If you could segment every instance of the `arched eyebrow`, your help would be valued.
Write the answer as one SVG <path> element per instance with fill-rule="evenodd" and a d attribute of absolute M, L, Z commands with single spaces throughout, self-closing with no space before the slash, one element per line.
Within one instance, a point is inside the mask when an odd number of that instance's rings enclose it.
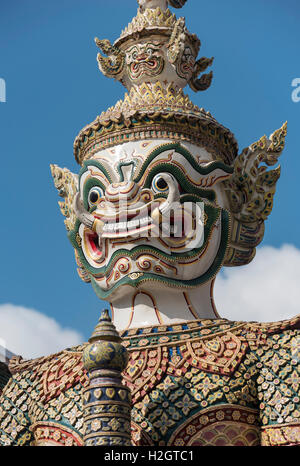
<path fill-rule="evenodd" d="M 151 181 L 156 174 L 163 172 L 168 172 L 175 176 L 181 187 L 187 194 L 193 194 L 201 197 L 213 202 L 216 198 L 216 192 L 212 189 L 207 189 L 197 187 L 188 180 L 185 175 L 183 171 L 177 166 L 166 163 L 160 163 L 155 166 L 155 165 L 147 171 L 145 177 L 143 181 L 144 182 L 143 186 L 146 188 L 150 188 L 151 184 Z"/>
<path fill-rule="evenodd" d="M 190 152 L 186 148 L 182 147 L 180 143 L 166 143 L 153 150 L 149 155 L 145 161 L 140 168 L 134 180 L 135 182 L 139 182 L 142 178 L 145 173 L 149 168 L 149 166 L 157 156 L 169 150 L 172 150 L 181 155 L 187 160 L 193 169 L 201 175 L 206 175 L 218 168 L 229 174 L 233 174 L 233 167 L 227 165 L 220 161 L 213 161 L 209 163 L 202 166 L 198 164 Z"/>
<path fill-rule="evenodd" d="M 105 167 L 102 163 L 95 160 L 88 160 L 84 161 L 83 165 L 79 173 L 79 185 L 80 183 L 81 176 L 89 170 L 89 167 L 93 166 L 99 169 L 101 172 L 105 177 L 109 183 L 112 183 L 113 182 L 111 177 L 109 173 Z"/>

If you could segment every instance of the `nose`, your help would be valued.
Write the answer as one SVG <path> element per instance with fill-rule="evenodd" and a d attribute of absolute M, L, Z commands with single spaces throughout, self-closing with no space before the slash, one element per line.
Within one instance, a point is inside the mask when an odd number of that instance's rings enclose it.
<path fill-rule="evenodd" d="M 138 55 L 136 60 L 139 61 L 137 62 L 143 61 L 147 59 L 147 55 L 144 53 L 142 53 Z"/>
<path fill-rule="evenodd" d="M 106 189 L 105 196 L 106 200 L 112 203 L 122 203 L 131 201 L 137 196 L 139 187 L 137 184 L 132 181 L 125 181 L 123 182 L 113 183 L 109 185 Z"/>

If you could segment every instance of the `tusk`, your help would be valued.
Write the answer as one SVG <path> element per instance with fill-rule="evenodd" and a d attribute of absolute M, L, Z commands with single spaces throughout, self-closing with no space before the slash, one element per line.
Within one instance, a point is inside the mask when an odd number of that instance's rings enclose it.
<path fill-rule="evenodd" d="M 159 225 L 162 223 L 162 215 L 158 207 L 156 207 L 151 214 L 152 222 L 153 220 L 154 224 Z"/>
<path fill-rule="evenodd" d="M 93 215 L 88 212 L 85 208 L 78 192 L 75 196 L 73 205 L 74 211 L 77 217 L 80 221 L 82 223 L 86 226 L 91 229 L 98 234 L 99 238 L 102 233 L 104 224 L 105 223 L 98 219 L 95 219 Z"/>
<path fill-rule="evenodd" d="M 172 204 L 179 201 L 180 197 L 179 189 L 174 180 L 169 174 L 163 174 L 161 176 L 166 182 L 168 184 L 169 190 L 168 196 L 166 200 L 162 203 L 161 203 L 159 207 L 155 208 L 152 213 L 151 216 L 152 219 L 155 224 L 160 224 L 162 220 L 162 216 L 167 214 L 170 210 L 172 206 Z"/>
<path fill-rule="evenodd" d="M 179 201 L 180 197 L 180 195 L 177 184 L 176 183 L 173 178 L 168 174 L 162 174 L 161 177 L 165 180 L 168 185 L 169 189 L 169 193 L 167 198 L 159 207 L 159 209 L 162 214 L 166 214 L 170 209 L 172 204 L 175 202 Z"/>
<path fill-rule="evenodd" d="M 104 222 L 99 219 L 94 219 L 94 222 L 92 228 L 94 232 L 96 232 L 99 238 L 99 245 L 100 247 L 101 240 L 101 236 L 103 232 L 103 228 L 105 224 L 105 222 Z"/>

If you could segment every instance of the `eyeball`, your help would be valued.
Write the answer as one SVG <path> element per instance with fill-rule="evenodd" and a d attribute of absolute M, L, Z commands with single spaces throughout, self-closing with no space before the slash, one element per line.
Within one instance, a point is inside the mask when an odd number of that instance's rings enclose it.
<path fill-rule="evenodd" d="M 159 193 L 163 193 L 168 191 L 169 187 L 169 186 L 167 182 L 164 177 L 160 174 L 157 174 L 153 179 L 152 184 L 152 188 L 154 192 Z"/>
<path fill-rule="evenodd" d="M 148 47 L 150 48 L 147 48 L 146 52 L 149 57 L 151 57 L 154 51 L 152 47 Z"/>
<path fill-rule="evenodd" d="M 88 200 L 89 204 L 93 206 L 98 204 L 103 196 L 104 196 L 103 190 L 99 187 L 93 187 L 90 191 L 88 196 Z"/>

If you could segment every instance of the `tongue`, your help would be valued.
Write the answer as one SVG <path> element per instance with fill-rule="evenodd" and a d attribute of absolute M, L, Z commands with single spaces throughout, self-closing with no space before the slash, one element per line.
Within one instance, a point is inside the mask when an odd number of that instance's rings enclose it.
<path fill-rule="evenodd" d="M 88 235 L 89 243 L 94 253 L 98 254 L 96 255 L 101 255 L 102 244 L 101 237 L 97 237 L 99 236 L 96 234 L 90 234 Z M 96 242 L 98 239 L 98 247 L 96 243 Z"/>

